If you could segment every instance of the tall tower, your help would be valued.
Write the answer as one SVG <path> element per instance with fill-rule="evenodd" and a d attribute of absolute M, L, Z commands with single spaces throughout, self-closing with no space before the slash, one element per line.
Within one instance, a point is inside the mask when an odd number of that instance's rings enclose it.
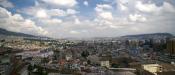
<path fill-rule="evenodd" d="M 170 52 L 170 55 L 175 55 L 175 38 L 171 39 L 170 38 L 167 42 L 167 50 L 169 54 Z"/>

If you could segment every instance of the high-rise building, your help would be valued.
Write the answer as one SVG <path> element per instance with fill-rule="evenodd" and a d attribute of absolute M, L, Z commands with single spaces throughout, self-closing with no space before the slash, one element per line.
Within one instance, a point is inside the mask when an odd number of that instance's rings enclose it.
<path fill-rule="evenodd" d="M 170 38 L 167 42 L 167 52 L 171 54 L 171 55 L 175 55 L 175 38 L 171 39 Z"/>
<path fill-rule="evenodd" d="M 11 69 L 11 68 L 10 64 L 2 64 L 1 62 L 0 67 L 0 75 L 10 75 Z"/>
<path fill-rule="evenodd" d="M 54 50 L 54 55 L 53 53 L 54 59 L 54 60 L 58 60 L 60 57 L 60 51 L 56 50 Z"/>

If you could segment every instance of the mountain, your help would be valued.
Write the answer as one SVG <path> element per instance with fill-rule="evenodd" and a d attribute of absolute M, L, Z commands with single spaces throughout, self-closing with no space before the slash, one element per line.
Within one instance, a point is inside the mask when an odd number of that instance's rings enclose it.
<path fill-rule="evenodd" d="M 22 33 L 15 32 L 9 31 L 5 29 L 0 28 L 0 35 L 7 36 L 11 36 L 24 37 L 36 37 L 36 36 Z"/>
<path fill-rule="evenodd" d="M 174 37 L 172 34 L 168 33 L 151 33 L 149 34 L 144 34 L 132 35 L 122 36 L 122 38 L 129 39 L 153 39 L 166 38 Z"/>

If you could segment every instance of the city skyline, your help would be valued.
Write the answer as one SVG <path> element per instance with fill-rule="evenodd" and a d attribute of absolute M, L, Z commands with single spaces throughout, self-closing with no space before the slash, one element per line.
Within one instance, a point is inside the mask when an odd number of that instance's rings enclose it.
<path fill-rule="evenodd" d="M 136 34 L 155 33 L 162 33 L 166 32 L 175 35 L 175 30 L 174 32 L 175 25 L 175 21 L 174 23 L 175 17 L 175 1 L 171 0 L 17 0 L 0 0 L 0 28 L 6 29 L 10 31 L 20 32 L 28 34 L 45 36 L 57 38 L 76 37 L 114 37 L 119 36 Z"/>

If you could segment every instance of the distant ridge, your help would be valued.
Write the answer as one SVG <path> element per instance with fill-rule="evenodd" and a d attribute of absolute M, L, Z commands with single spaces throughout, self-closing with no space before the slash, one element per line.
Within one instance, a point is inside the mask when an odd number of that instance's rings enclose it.
<path fill-rule="evenodd" d="M 152 33 L 148 34 L 142 34 L 134 35 L 130 35 L 122 36 L 122 38 L 126 38 L 133 39 L 131 38 L 143 39 L 147 39 L 154 38 L 152 39 L 157 38 L 165 38 L 174 37 L 172 34 L 168 33 Z"/>
<path fill-rule="evenodd" d="M 37 40 L 50 40 L 53 38 L 42 36 L 37 36 L 23 33 L 10 31 L 6 30 L 7 29 L 0 28 L 0 38 L 6 38 L 10 36 L 12 38 L 17 37 L 18 38 L 22 38 L 34 40 L 34 39 Z"/>
<path fill-rule="evenodd" d="M 0 35 L 8 36 L 12 36 L 23 37 L 38 37 L 33 35 L 27 34 L 16 32 L 9 31 L 5 29 L 0 28 Z"/>
<path fill-rule="evenodd" d="M 174 37 L 172 34 L 168 33 L 152 33 L 148 34 L 144 34 L 130 35 L 122 36 L 119 38 L 128 39 L 150 39 L 153 38 L 151 39 L 164 38 L 169 38 Z M 53 39 L 49 37 L 40 36 L 37 36 L 28 34 L 16 32 L 5 30 L 7 29 L 0 28 L 0 37 L 5 36 L 5 37 L 8 36 L 22 37 L 32 39 Z M 100 37 L 96 38 L 91 38 L 91 40 L 94 39 L 118 39 L 115 37 Z"/>

